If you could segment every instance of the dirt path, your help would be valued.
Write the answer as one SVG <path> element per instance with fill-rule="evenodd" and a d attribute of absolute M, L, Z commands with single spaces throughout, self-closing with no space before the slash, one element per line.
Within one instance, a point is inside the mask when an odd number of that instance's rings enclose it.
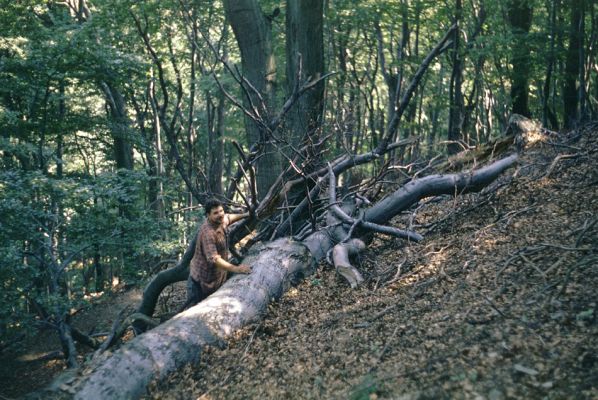
<path fill-rule="evenodd" d="M 61 346 L 56 331 L 48 330 L 37 333 L 34 337 L 27 339 L 4 352 L 0 356 L 0 399 L 18 398 L 31 391 L 45 386 L 57 375 L 65 369 L 65 364 L 60 355 Z M 134 308 L 139 304 L 141 297 L 141 289 L 133 289 L 125 291 L 120 291 L 96 299 L 91 307 L 78 313 L 73 319 L 73 325 L 84 332 L 109 332 L 113 322 L 123 308 L 127 307 Z M 79 360 L 81 363 L 91 350 L 84 347 L 78 346 Z M 49 355 L 51 359 L 46 359 Z"/>

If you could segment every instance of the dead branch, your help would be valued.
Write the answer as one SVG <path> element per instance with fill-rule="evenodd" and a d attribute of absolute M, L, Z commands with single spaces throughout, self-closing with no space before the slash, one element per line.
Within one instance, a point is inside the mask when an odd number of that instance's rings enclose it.
<path fill-rule="evenodd" d="M 118 329 L 122 324 L 122 319 L 127 308 L 127 306 L 120 311 L 118 315 L 113 322 L 111 330 L 102 344 L 97 350 L 94 357 L 108 349 L 112 345 L 116 342 L 117 338 L 116 337 L 116 333 Z"/>
<path fill-rule="evenodd" d="M 561 154 L 554 159 L 544 176 L 545 178 L 549 178 L 553 171 L 556 166 L 560 161 L 565 159 L 576 158 L 580 156 L 579 154 Z"/>
<path fill-rule="evenodd" d="M 94 355 L 95 357 L 107 350 L 109 348 L 117 343 L 119 339 L 121 339 L 129 328 L 139 324 L 141 322 L 144 326 L 148 326 L 152 328 L 156 327 L 159 323 L 155 321 L 151 318 L 144 314 L 140 313 L 133 313 L 126 318 L 120 323 L 116 323 L 120 320 L 118 318 L 113 325 L 113 329 L 111 333 L 107 339 L 103 342 L 102 346 L 98 349 Z"/>
<path fill-rule="evenodd" d="M 365 249 L 365 243 L 359 239 L 352 239 L 347 242 L 337 244 L 332 250 L 332 263 L 336 269 L 337 272 L 347 280 L 352 288 L 355 288 L 364 281 L 364 280 L 361 274 L 350 262 L 350 258 L 356 255 Z"/>
<path fill-rule="evenodd" d="M 457 25 L 453 24 L 448 30 L 443 37 L 427 55 L 418 68 L 410 83 L 397 105 L 397 108 L 388 126 L 385 136 L 378 146 L 379 151 L 383 151 L 395 135 L 401 118 L 409 103 L 416 89 L 432 61 L 449 47 L 451 43 L 449 40 L 455 29 L 457 29 Z"/>
<path fill-rule="evenodd" d="M 337 218 L 343 222 L 352 225 L 358 225 L 364 229 L 393 236 L 410 240 L 417 242 L 423 240 L 423 236 L 416 233 L 403 230 L 392 227 L 380 225 L 379 224 L 352 218 L 343 211 L 336 203 L 336 194 L 335 190 L 336 182 L 335 175 L 330 164 L 329 167 L 329 188 L 330 198 L 329 196 L 330 211 L 334 213 Z"/>
<path fill-rule="evenodd" d="M 72 336 L 74 340 L 93 349 L 97 349 L 101 346 L 98 340 L 80 331 L 80 330 L 73 326 L 71 329 Z"/>
<path fill-rule="evenodd" d="M 411 138 L 405 140 L 390 144 L 390 140 L 394 135 L 393 130 L 396 131 L 399 121 L 413 94 L 416 88 L 433 59 L 446 49 L 446 45 L 451 33 L 456 27 L 452 26 L 443 38 L 428 55 L 424 60 L 417 71 L 403 97 L 389 127 L 389 131 L 376 149 L 366 154 L 355 156 L 342 156 L 332 162 L 334 166 L 333 169 L 337 175 L 357 165 L 367 163 L 396 148 L 411 143 L 417 139 Z M 288 193 L 294 186 L 308 179 L 315 181 L 320 177 L 326 176 L 328 173 L 326 166 L 303 177 L 290 181 L 283 185 L 282 177 L 286 175 L 287 171 L 282 174 L 274 185 L 270 189 L 256 210 L 256 216 L 267 216 L 275 210 L 280 199 L 284 198 L 284 193 Z M 388 234 L 396 234 L 404 238 L 405 232 L 390 231 Z M 375 226 L 370 226 L 370 230 L 376 228 Z"/>
<path fill-rule="evenodd" d="M 136 312 L 149 316 L 153 315 L 159 296 L 165 287 L 173 283 L 186 280 L 189 272 L 189 265 L 194 253 L 197 236 L 195 232 L 183 256 L 176 266 L 162 271 L 156 275 L 144 289 L 142 301 Z M 138 331 L 142 331 L 146 328 L 141 324 L 137 323 L 134 328 Z"/>
<path fill-rule="evenodd" d="M 65 359 L 69 368 L 78 368 L 77 351 L 74 342 L 72 334 L 71 326 L 65 321 L 61 320 L 57 326 L 59 333 L 60 340 L 62 345 Z"/>
<path fill-rule="evenodd" d="M 381 223 L 389 220 L 396 215 L 410 207 L 422 198 L 444 194 L 456 195 L 471 192 L 479 191 L 496 179 L 499 175 L 514 164 L 518 158 L 516 153 L 492 164 L 474 171 L 445 175 L 432 175 L 409 182 L 400 189 L 365 211 L 364 218 L 367 222 Z"/>

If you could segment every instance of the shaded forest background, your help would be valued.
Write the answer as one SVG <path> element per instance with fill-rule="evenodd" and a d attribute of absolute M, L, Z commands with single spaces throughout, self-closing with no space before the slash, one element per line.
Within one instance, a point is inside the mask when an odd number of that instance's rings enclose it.
<path fill-rule="evenodd" d="M 299 2 L 243 1 L 259 12 L 263 54 L 245 54 L 239 30 L 246 21 L 227 1 L 68 1 L 4 1 L 0 10 L 0 271 L 0 350 L 42 329 L 69 330 L 68 320 L 94 298 L 116 287 L 139 285 L 181 257 L 202 218 L 201 203 L 209 196 L 220 196 L 234 209 L 246 206 L 250 179 L 237 171 L 247 154 L 254 156 L 258 191 L 252 195 L 261 198 L 306 140 L 318 151 L 320 163 L 343 154 L 354 155 L 369 153 L 385 140 L 409 139 L 409 144 L 341 176 L 348 186 L 371 177 L 410 177 L 434 159 L 485 143 L 505 133 L 512 112 L 535 118 L 550 130 L 570 129 L 597 117 L 596 12 L 598 7 L 593 1 L 478 1 L 440 3 L 428 1 L 311 1 L 314 15 L 297 12 Z M 397 107 L 413 75 L 428 52 L 447 31 L 452 37 L 431 65 L 404 110 Z M 259 130 L 260 122 L 273 121 L 299 86 L 324 77 L 285 113 L 275 131 Z M 322 32 L 301 44 L 295 32 Z M 397 111 L 402 111 L 401 125 L 389 130 Z M 259 85 L 251 76 L 251 70 L 264 78 Z"/>

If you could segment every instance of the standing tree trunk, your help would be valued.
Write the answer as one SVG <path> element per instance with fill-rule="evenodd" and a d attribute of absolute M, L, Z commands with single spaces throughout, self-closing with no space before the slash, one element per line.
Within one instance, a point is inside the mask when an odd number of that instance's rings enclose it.
<path fill-rule="evenodd" d="M 130 124 L 127 115 L 126 106 L 124 98 L 118 89 L 112 84 L 108 82 L 102 82 L 102 88 L 105 95 L 110 112 L 111 127 L 114 143 L 114 153 L 117 169 L 122 169 L 133 170 L 133 155 L 130 137 Z"/>
<path fill-rule="evenodd" d="M 287 97 L 289 97 L 308 81 L 314 81 L 324 76 L 323 17 L 323 0 L 286 0 L 286 59 Z M 319 151 L 310 145 L 319 142 L 320 127 L 322 120 L 324 97 L 324 81 L 322 80 L 299 98 L 287 115 L 285 123 L 285 134 L 293 148 L 287 155 L 291 160 L 297 157 L 296 151 L 306 145 L 302 155 L 310 161 L 307 163 L 299 163 L 304 173 L 310 173 L 317 167 L 320 156 Z M 313 186 L 313 182 L 306 181 L 305 185 L 299 186 L 290 192 L 285 200 L 287 205 L 294 206 L 302 201 Z"/>
<path fill-rule="evenodd" d="M 582 123 L 586 121 L 589 116 L 588 109 L 586 87 L 586 46 L 584 45 L 585 41 L 585 2 L 582 0 L 580 5 L 581 11 L 578 33 L 580 41 L 579 42 L 579 49 L 578 53 L 579 65 L 578 71 L 579 81 L 579 87 L 578 91 L 579 97 L 579 112 L 580 116 L 579 119 Z M 588 48 L 592 48 L 589 45 Z"/>
<path fill-rule="evenodd" d="M 304 81 L 317 79 L 324 74 L 323 21 L 323 0 L 287 0 L 286 19 L 286 54 L 287 66 L 286 70 L 289 94 Z M 323 108 L 324 80 L 300 97 L 288 116 L 286 126 L 293 144 L 298 144 L 308 137 L 312 137 L 320 125 Z"/>
<path fill-rule="evenodd" d="M 463 78 L 463 65 L 460 35 L 461 35 L 460 28 L 463 13 L 463 9 L 461 0 L 456 0 L 455 7 L 455 23 L 457 27 L 454 32 L 453 40 L 452 61 L 453 61 L 452 72 L 449 90 L 449 109 L 448 144 L 447 148 L 448 154 L 454 154 L 462 150 L 460 143 L 463 138 L 462 126 L 463 122 L 464 106 L 464 102 L 462 90 Z"/>
<path fill-rule="evenodd" d="M 274 90 L 276 79 L 276 64 L 273 49 L 271 29 L 271 20 L 275 15 L 267 18 L 262 11 L 257 0 L 224 0 L 225 11 L 234 33 L 241 54 L 243 77 L 250 83 L 244 85 L 245 95 L 245 106 L 259 114 L 264 121 L 268 121 L 273 108 L 274 100 Z M 263 155 L 257 159 L 257 191 L 260 198 L 264 196 L 280 172 L 280 157 L 268 132 L 251 119 L 246 117 L 245 122 L 246 133 L 249 145 L 259 144 Z"/>
<path fill-rule="evenodd" d="M 528 102 L 529 94 L 530 57 L 530 50 L 527 37 L 531 26 L 533 11 L 532 7 L 527 0 L 510 0 L 508 3 L 508 19 L 514 38 L 514 42 L 512 50 L 512 66 L 511 89 L 512 113 L 519 114 L 529 117 L 530 114 Z"/>
<path fill-rule="evenodd" d="M 548 62 L 543 90 L 542 105 L 542 121 L 544 126 L 550 126 L 551 129 L 558 129 L 558 121 L 554 112 L 555 111 L 550 109 L 549 101 L 552 92 L 551 88 L 554 68 L 556 63 L 555 46 L 556 24 L 557 5 L 559 1 L 557 0 L 552 0 L 549 7 L 550 21 L 550 48 L 548 58 Z"/>
<path fill-rule="evenodd" d="M 224 141 L 224 113 L 225 99 L 222 93 L 217 94 L 216 105 L 210 93 L 206 93 L 206 99 L 208 111 L 208 148 L 209 152 L 207 156 L 208 164 L 208 191 L 212 194 L 220 197 L 223 193 L 222 179 L 223 173 Z"/>
<path fill-rule="evenodd" d="M 580 29 L 582 17 L 582 9 L 584 4 L 584 0 L 570 0 L 571 5 L 570 10 L 569 42 L 566 57 L 563 97 L 564 105 L 564 109 L 565 127 L 572 129 L 579 120 L 579 100 L 577 82 L 579 77 L 580 63 L 580 50 L 583 43 Z"/>

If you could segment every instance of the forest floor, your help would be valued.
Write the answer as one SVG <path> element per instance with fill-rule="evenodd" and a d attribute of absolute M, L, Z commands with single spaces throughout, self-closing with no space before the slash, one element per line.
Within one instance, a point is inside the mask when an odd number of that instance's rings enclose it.
<path fill-rule="evenodd" d="M 318 272 L 287 292 L 281 300 L 271 305 L 263 320 L 236 333 L 225 349 L 206 348 L 198 364 L 192 365 L 151 387 L 147 399 L 400 399 L 404 400 L 453 398 L 494 400 L 520 398 L 573 399 L 598 399 L 598 156 L 598 123 L 567 135 L 547 136 L 528 147 L 517 167 L 506 172 L 500 179 L 480 193 L 434 199 L 393 221 L 397 227 L 410 225 L 426 237 L 420 244 L 378 236 L 356 263 L 366 279 L 362 286 L 352 290 L 331 266 L 321 265 Z M 22 351 L 19 362 L 2 357 L 2 382 L 12 370 L 12 392 L 3 385 L 0 398 L 17 396 L 44 384 L 35 378 L 45 375 L 49 379 L 62 368 L 47 362 L 25 361 L 28 353 Z M 108 327 L 125 302 L 139 296 L 138 289 L 117 297 L 98 307 L 93 318 L 104 318 Z M 166 293 L 160 303 L 164 310 L 176 308 L 184 299 L 184 285 L 177 285 Z M 39 352 L 46 340 L 42 337 L 29 353 Z M 60 348 L 56 342 L 43 348 L 48 351 Z"/>
<path fill-rule="evenodd" d="M 55 330 L 51 329 L 46 329 L 37 332 L 0 353 L 0 400 L 19 398 L 30 392 L 41 388 L 47 385 L 60 373 L 66 369 L 66 365 L 62 357 L 60 341 Z M 117 288 L 113 291 L 97 297 L 91 301 L 91 306 L 76 313 L 71 324 L 83 332 L 92 334 L 97 333 L 110 332 L 114 321 L 122 310 L 134 310 L 140 303 L 142 296 L 142 289 L 133 289 L 125 290 Z M 83 362 L 85 358 L 92 355 L 93 350 L 77 345 L 78 355 L 78 361 Z M 130 331 L 127 336 L 131 336 Z"/>

